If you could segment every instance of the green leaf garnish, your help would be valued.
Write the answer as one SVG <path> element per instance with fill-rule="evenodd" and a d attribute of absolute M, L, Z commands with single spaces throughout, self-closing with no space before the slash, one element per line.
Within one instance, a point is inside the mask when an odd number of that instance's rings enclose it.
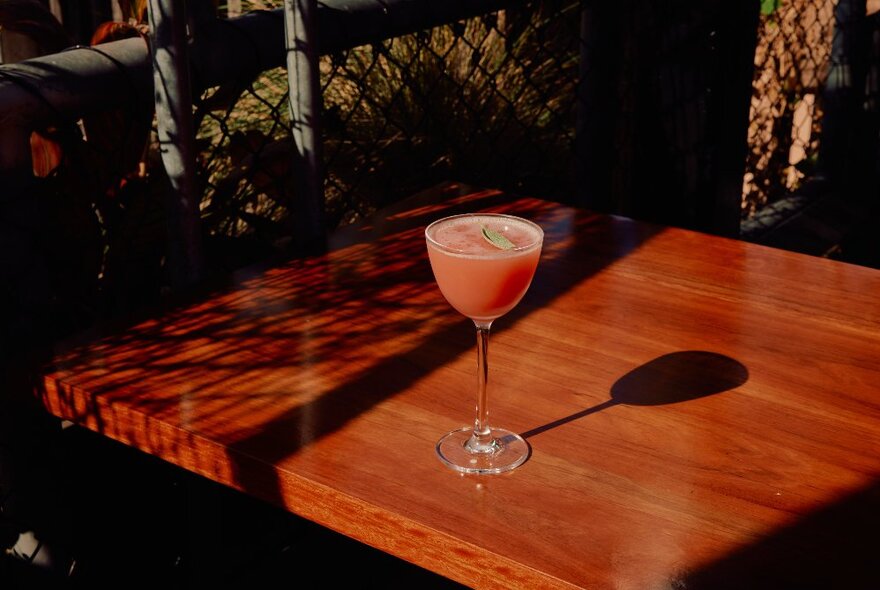
<path fill-rule="evenodd" d="M 485 226 L 481 226 L 482 236 L 489 242 L 498 248 L 504 250 L 508 250 L 514 248 L 514 244 L 510 240 L 500 233 L 489 229 Z"/>

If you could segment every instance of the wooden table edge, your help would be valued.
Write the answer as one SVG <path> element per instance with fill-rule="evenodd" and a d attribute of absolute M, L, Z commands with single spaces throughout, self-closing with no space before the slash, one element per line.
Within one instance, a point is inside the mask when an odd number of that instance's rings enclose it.
<path fill-rule="evenodd" d="M 327 485 L 278 468 L 238 450 L 231 450 L 248 469 L 248 481 L 267 476 L 282 482 L 284 503 L 242 487 L 230 470 L 228 449 L 195 432 L 169 425 L 143 412 L 91 396 L 80 388 L 64 384 L 55 374 L 44 375 L 40 396 L 44 406 L 53 415 L 113 440 L 159 458 L 175 466 L 266 502 L 293 514 L 450 579 L 474 588 L 497 587 L 501 579 L 508 588 L 540 588 L 570 590 L 580 587 L 420 523 L 403 515 L 387 510 Z M 159 439 L 182 450 L 171 459 L 149 442 Z M 112 414 L 113 429 L 102 426 Z"/>

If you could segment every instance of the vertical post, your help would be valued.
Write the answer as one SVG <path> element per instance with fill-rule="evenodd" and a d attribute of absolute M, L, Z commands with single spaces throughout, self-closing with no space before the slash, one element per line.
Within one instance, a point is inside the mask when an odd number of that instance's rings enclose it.
<path fill-rule="evenodd" d="M 579 47 L 579 78 L 576 92 L 575 181 L 576 204 L 600 211 L 610 212 L 616 208 L 612 193 L 611 172 L 613 165 L 613 139 L 616 110 L 615 104 L 617 81 L 616 69 L 619 53 L 620 13 L 622 9 L 614 3 L 607 4 L 590 0 L 582 0 Z"/>
<path fill-rule="evenodd" d="M 111 6 L 112 20 L 115 22 L 123 22 L 124 19 L 122 11 L 119 0 L 111 0 Z"/>
<path fill-rule="evenodd" d="M 60 23 L 64 24 L 63 17 L 63 12 L 60 0 L 49 0 L 49 9 L 51 13 L 55 16 Z"/>
<path fill-rule="evenodd" d="M 196 153 L 188 54 L 185 6 L 184 0 L 149 0 L 148 8 L 154 76 L 155 102 L 161 157 L 172 188 L 168 217 L 170 279 L 173 286 L 179 288 L 196 283 L 202 276 L 202 260 L 200 222 L 200 196 L 195 175 Z"/>
<path fill-rule="evenodd" d="M 324 207 L 320 118 L 322 105 L 319 73 L 316 18 L 317 14 L 317 0 L 284 0 L 284 13 L 287 70 L 290 97 L 289 101 L 294 149 L 293 159 L 294 192 L 291 210 L 295 242 L 301 246 L 312 245 L 324 235 Z"/>
<path fill-rule="evenodd" d="M 857 179 L 849 174 L 854 171 L 858 177 L 860 166 L 854 164 L 853 159 L 860 164 L 863 156 L 855 143 L 860 131 L 865 85 L 865 61 L 867 48 L 864 37 L 864 28 L 866 17 L 866 4 L 864 0 L 838 0 L 834 10 L 834 32 L 830 60 L 830 67 L 824 91 L 824 111 L 820 152 L 820 163 L 824 173 L 832 183 L 852 182 Z"/>
<path fill-rule="evenodd" d="M 710 168 L 711 178 L 708 194 L 696 204 L 694 228 L 731 237 L 739 237 L 740 231 L 743 177 L 748 149 L 748 130 L 760 6 L 756 0 L 731 4 L 720 2 L 714 6 L 715 23 L 709 31 L 709 52 L 715 56 L 709 62 L 717 65 L 710 77 L 710 87 L 704 91 L 710 114 L 708 129 L 710 140 L 710 157 L 707 164 Z"/>
<path fill-rule="evenodd" d="M 866 35 L 869 42 L 867 55 L 868 61 L 866 71 L 866 108 L 868 119 L 871 123 L 868 129 L 867 154 L 872 154 L 866 168 L 872 172 L 869 187 L 865 194 L 873 195 L 874 202 L 880 203 L 880 14 L 875 13 L 871 18 L 866 20 L 868 24 Z"/>

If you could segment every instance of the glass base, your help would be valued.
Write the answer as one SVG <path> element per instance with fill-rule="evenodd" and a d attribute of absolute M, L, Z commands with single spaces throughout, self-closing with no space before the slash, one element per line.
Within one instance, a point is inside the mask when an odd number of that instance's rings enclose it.
<path fill-rule="evenodd" d="M 473 427 L 465 427 L 447 433 L 439 440 L 436 446 L 436 451 L 441 461 L 449 467 L 463 473 L 489 474 L 505 472 L 514 469 L 526 461 L 530 455 L 530 448 L 527 442 L 519 435 L 504 429 L 491 428 L 491 433 L 494 440 L 489 451 L 483 452 L 475 452 L 468 449 L 466 445 L 473 433 Z"/>

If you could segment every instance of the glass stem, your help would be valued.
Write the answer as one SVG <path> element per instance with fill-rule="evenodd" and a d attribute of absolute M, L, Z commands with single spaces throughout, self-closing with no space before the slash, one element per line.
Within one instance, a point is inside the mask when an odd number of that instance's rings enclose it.
<path fill-rule="evenodd" d="M 477 336 L 478 390 L 477 394 L 476 415 L 473 434 L 465 445 L 469 451 L 479 453 L 491 453 L 498 450 L 498 442 L 494 440 L 488 422 L 488 394 L 487 390 L 488 374 L 488 349 L 491 321 L 485 322 L 475 321 Z"/>

